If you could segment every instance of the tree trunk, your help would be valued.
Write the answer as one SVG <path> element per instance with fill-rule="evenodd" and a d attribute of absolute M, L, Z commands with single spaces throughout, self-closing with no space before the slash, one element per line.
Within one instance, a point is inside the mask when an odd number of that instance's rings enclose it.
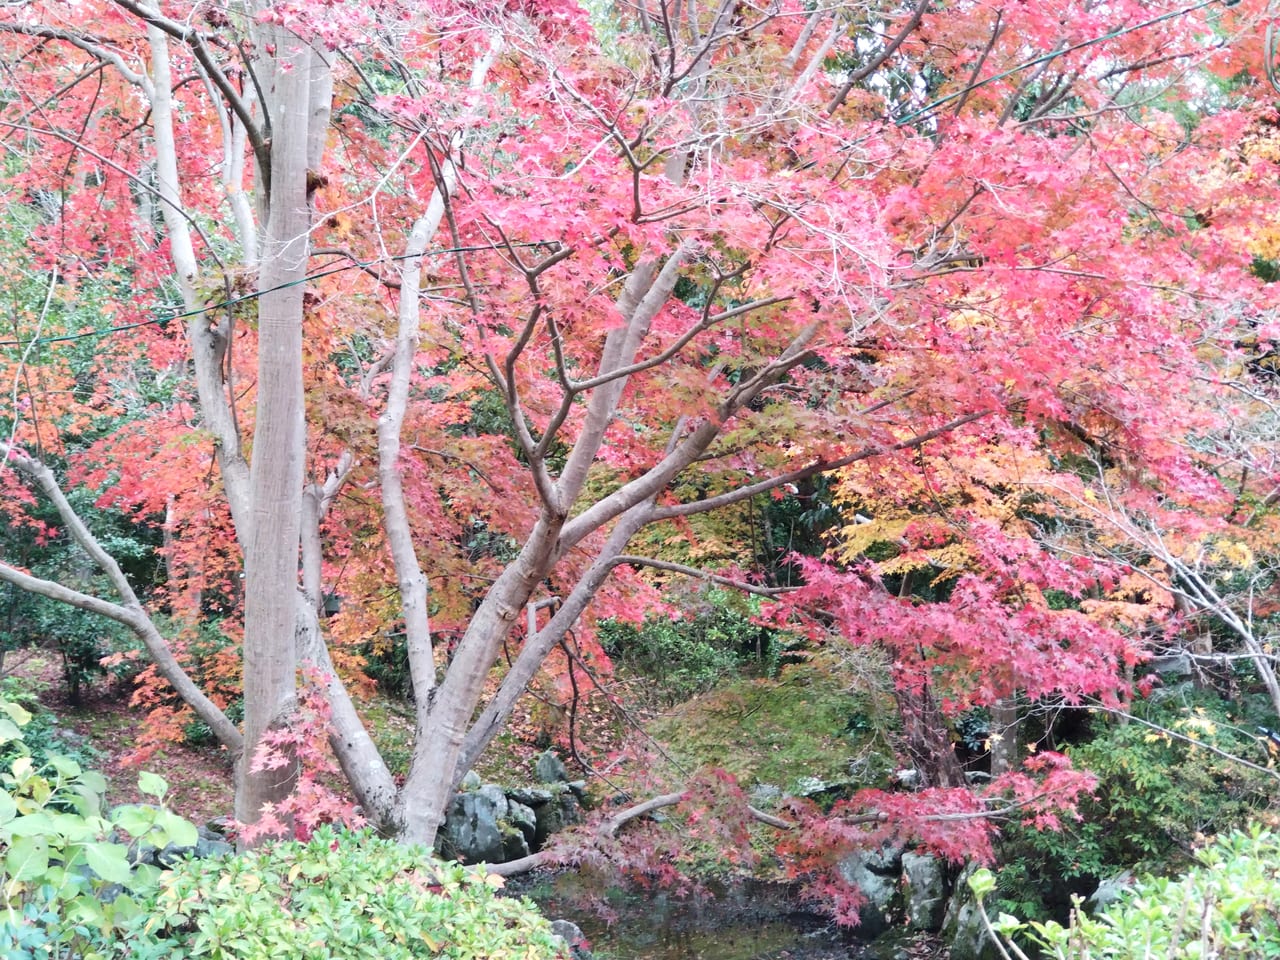
<path fill-rule="evenodd" d="M 284 30 L 274 30 L 276 57 L 267 107 L 271 121 L 271 175 L 259 281 L 258 399 L 250 473 L 251 531 L 244 535 L 246 592 L 244 656 L 245 751 L 237 789 L 236 816 L 243 822 L 256 822 L 264 803 L 281 801 L 291 793 L 296 777 L 296 767 L 254 772 L 251 760 L 265 732 L 286 720 L 295 707 L 297 663 L 295 637 L 301 512 L 305 459 L 305 436 L 302 349 L 303 297 L 309 247 L 308 145 L 315 86 L 315 57 L 308 45 Z"/>
<path fill-rule="evenodd" d="M 911 762 L 920 775 L 920 787 L 959 787 L 966 783 L 963 772 L 950 740 L 947 724 L 927 685 L 916 688 L 899 688 L 895 694 L 906 737 L 906 748 Z"/>
<path fill-rule="evenodd" d="M 1018 765 L 1020 721 L 1016 694 L 997 699 L 990 707 L 990 772 L 993 777 L 1009 772 Z"/>

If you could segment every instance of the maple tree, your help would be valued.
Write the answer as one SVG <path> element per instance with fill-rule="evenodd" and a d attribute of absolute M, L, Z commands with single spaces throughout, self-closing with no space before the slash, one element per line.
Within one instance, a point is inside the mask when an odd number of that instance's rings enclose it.
<path fill-rule="evenodd" d="M 1024 452 L 1069 478 L 1068 454 L 1102 446 L 1136 478 L 1162 477 L 1188 493 L 1206 489 L 1190 438 L 1206 424 L 1193 399 L 1271 301 L 1252 273 L 1240 232 L 1260 219 L 1273 160 L 1249 156 L 1250 188 L 1200 175 L 1269 111 L 1241 96 L 1184 126 L 1169 105 L 1198 96 L 1200 77 L 1257 68 L 1252 32 L 1260 4 L 886 4 L 623 4 L 591 15 L 572 1 L 250 4 L 37 1 L 0 10 L 8 203 L 39 205 L 26 255 L 58 303 L 108 275 L 120 277 L 90 324 L 103 348 L 84 369 L 68 371 L 53 346 L 34 385 L 27 347 L 45 332 L 28 302 L 4 362 L 12 390 L 2 483 L 12 524 L 24 524 L 36 494 L 55 505 L 63 528 L 112 583 L 113 600 L 0 563 L 0 580 L 120 621 L 141 637 L 159 672 L 240 762 L 237 816 L 250 823 L 291 794 L 297 769 L 284 752 L 263 765 L 244 760 L 294 713 L 298 664 L 309 661 L 324 679 L 332 747 L 367 817 L 383 831 L 430 843 L 452 792 L 570 627 L 591 656 L 593 615 L 637 618 L 663 602 L 632 544 L 645 528 L 689 537 L 698 516 L 776 494 L 838 469 L 883 501 L 923 454 L 1015 465 Z M 1080 595 L 1111 575 L 1101 564 L 1073 564 L 974 510 L 953 510 L 976 567 L 935 610 L 886 597 L 868 573 L 806 563 L 806 586 L 779 616 L 819 614 L 846 634 L 939 653 L 902 670 L 903 689 L 945 670 L 963 703 L 1010 695 L 1114 696 L 1134 646 L 1107 624 L 1044 612 L 1022 584 Z M 410 772 L 398 783 L 378 754 L 334 662 L 389 631 L 403 633 L 417 716 Z M 189 620 L 216 615 L 243 640 L 244 731 L 195 682 L 153 616 L 160 609 Z M 97 490 L 100 504 L 165 526 L 169 583 L 142 596 L 64 496 L 67 484 Z M 668 574 L 700 574 L 708 552 L 655 563 Z M 920 524 L 901 535 L 926 554 L 936 534 Z M 86 424 L 111 412 L 120 428 L 93 437 Z M 751 570 L 717 572 L 752 589 Z"/>

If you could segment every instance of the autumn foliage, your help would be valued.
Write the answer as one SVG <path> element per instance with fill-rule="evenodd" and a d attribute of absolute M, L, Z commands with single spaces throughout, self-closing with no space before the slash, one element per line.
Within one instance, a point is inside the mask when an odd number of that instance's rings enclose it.
<path fill-rule="evenodd" d="M 317 745 L 278 739 L 300 658 L 316 664 L 336 758 L 373 823 L 430 843 L 450 793 L 533 680 L 570 631 L 583 662 L 605 663 L 591 625 L 664 608 L 661 577 L 710 574 L 771 595 L 767 618 L 819 641 L 874 645 L 890 653 L 905 712 L 927 726 L 960 709 L 1011 698 L 1121 704 L 1156 623 L 1174 615 L 1137 533 L 1159 528 L 1173 552 L 1257 550 L 1254 504 L 1280 485 L 1266 432 L 1252 432 L 1270 386 L 1246 373 L 1277 336 L 1274 296 L 1256 268 L 1274 249 L 1275 111 L 1256 86 L 1258 3 L 831 4 L 507 2 L 195 4 L 40 0 L 0 10 L 6 256 L 12 258 L 13 339 L 0 358 L 8 391 L 3 502 L 15 529 L 58 487 L 94 489 L 99 506 L 162 528 L 165 573 L 131 599 L 122 573 L 113 600 L 31 577 L 7 556 L 0 578 L 124 622 L 144 638 L 165 683 L 234 676 L 233 658 L 196 665 L 148 617 L 221 622 L 246 654 L 245 734 L 225 719 L 226 689 L 184 697 L 233 752 L 287 746 L 243 775 L 248 819 L 293 787 L 297 755 Z M 792 559 L 795 584 L 770 583 L 705 522 L 829 476 L 843 517 L 827 556 Z M 379 760 L 339 677 L 356 678 L 354 652 L 403 639 L 418 713 L 415 754 L 403 783 Z M 989 804 L 943 777 L 935 793 L 858 797 L 949 855 L 983 850 Z M 1089 783 L 1046 758 L 992 787 L 1010 814 L 1047 822 Z M 1135 600 L 1132 576 L 1147 575 L 1153 592 Z"/>

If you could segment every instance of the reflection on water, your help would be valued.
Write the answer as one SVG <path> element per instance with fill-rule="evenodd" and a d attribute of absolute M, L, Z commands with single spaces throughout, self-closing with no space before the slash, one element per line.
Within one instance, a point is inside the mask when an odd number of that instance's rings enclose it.
<path fill-rule="evenodd" d="M 532 891 L 546 915 L 568 919 L 578 924 L 590 941 L 595 956 L 604 960 L 844 960 L 856 954 L 842 935 L 811 914 L 797 912 L 785 887 L 751 883 L 713 889 L 708 896 L 682 898 L 664 892 L 638 891 L 622 895 L 591 890 L 586 879 L 567 874 L 557 878 L 552 888 Z M 596 907 L 582 905 L 586 897 L 595 897 Z M 601 918 L 601 898 L 609 919 Z"/>

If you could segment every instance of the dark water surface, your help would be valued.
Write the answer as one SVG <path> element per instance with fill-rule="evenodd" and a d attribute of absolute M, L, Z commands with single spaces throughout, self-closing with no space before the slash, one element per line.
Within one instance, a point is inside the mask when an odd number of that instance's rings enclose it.
<path fill-rule="evenodd" d="M 858 943 L 817 916 L 797 908 L 792 891 L 784 886 L 751 882 L 713 888 L 702 895 L 683 897 L 663 891 L 632 891 L 625 894 L 590 889 L 589 881 L 568 873 L 528 891 L 548 916 L 571 920 L 582 928 L 596 957 L 602 960 L 846 960 L 864 955 Z"/>

